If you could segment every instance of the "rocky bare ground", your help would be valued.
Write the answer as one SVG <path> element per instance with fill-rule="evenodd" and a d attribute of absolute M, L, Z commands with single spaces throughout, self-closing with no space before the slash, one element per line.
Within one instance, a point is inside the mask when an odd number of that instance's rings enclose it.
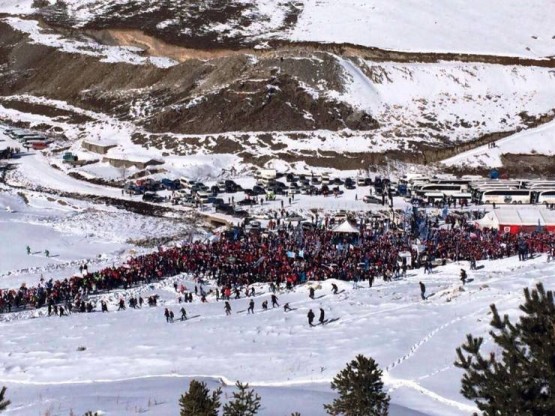
<path fill-rule="evenodd" d="M 480 63 L 492 63 L 503 72 L 515 71 L 515 79 L 521 79 L 520 68 L 536 68 L 547 73 L 555 66 L 554 61 L 488 56 L 401 53 L 347 45 L 293 44 L 275 40 L 273 49 L 256 49 L 245 34 L 237 35 L 241 43 L 224 37 L 212 38 L 198 29 L 192 37 L 154 24 L 160 17 L 155 7 L 146 14 L 113 9 L 118 2 L 107 2 L 95 18 L 81 24 L 58 7 L 46 7 L 41 12 L 43 30 L 57 32 L 68 38 L 91 39 L 109 45 L 140 46 L 145 54 L 169 56 L 180 63 L 168 68 L 145 65 L 103 62 L 96 57 L 62 52 L 51 47 L 30 42 L 27 35 L 0 21 L 0 97 L 0 104 L 16 110 L 46 115 L 77 124 L 89 121 L 83 116 L 20 101 L 17 97 L 23 94 L 64 101 L 77 107 L 114 116 L 138 126 L 132 140 L 138 144 L 163 148 L 167 153 L 190 154 L 202 149 L 209 152 L 239 154 L 245 161 L 259 165 L 275 157 L 291 162 L 304 161 L 312 165 L 352 169 L 367 163 L 382 163 L 384 156 L 419 163 L 430 163 L 479 143 L 483 143 L 545 122 L 555 105 L 545 104 L 530 111 L 529 104 L 536 99 L 535 85 L 526 85 L 506 94 L 470 94 L 472 87 L 461 77 L 480 78 Z M 372 109 L 362 107 L 352 98 L 358 94 L 352 78 L 360 72 L 369 84 L 367 88 L 395 86 L 400 73 L 416 85 L 420 62 L 434 63 L 433 71 L 462 89 L 461 93 L 446 91 L 433 100 L 411 94 L 411 85 L 407 86 L 406 102 L 382 103 Z M 211 19 L 219 20 L 207 11 L 196 10 L 197 21 L 187 23 L 199 28 Z M 455 75 L 444 72 L 442 61 L 450 61 L 459 66 Z M 457 113 L 463 105 L 476 106 L 468 115 Z M 239 16 L 222 6 L 219 16 Z M 117 14 L 128 15 L 134 18 L 115 21 L 109 19 Z M 163 13 L 170 13 L 162 1 L 157 3 Z M 490 106 L 497 102 L 493 118 Z"/>

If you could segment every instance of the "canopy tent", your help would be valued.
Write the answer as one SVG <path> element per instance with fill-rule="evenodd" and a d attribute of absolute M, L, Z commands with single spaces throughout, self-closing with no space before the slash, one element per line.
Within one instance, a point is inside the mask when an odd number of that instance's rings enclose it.
<path fill-rule="evenodd" d="M 345 233 L 343 234 L 354 233 L 359 234 L 359 230 L 349 223 L 349 221 L 345 220 L 345 221 L 332 229 L 332 232 L 337 233 Z"/>
<path fill-rule="evenodd" d="M 497 209 L 488 213 L 481 219 L 475 222 L 479 228 L 493 228 L 505 232 L 515 233 L 522 232 L 530 232 L 544 230 L 544 231 L 555 232 L 555 211 L 548 210 L 534 207 L 525 207 L 527 208 L 508 209 Z"/>

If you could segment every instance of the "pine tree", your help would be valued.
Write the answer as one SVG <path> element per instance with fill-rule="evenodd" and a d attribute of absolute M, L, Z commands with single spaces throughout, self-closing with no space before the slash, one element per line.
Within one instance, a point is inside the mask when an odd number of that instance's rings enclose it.
<path fill-rule="evenodd" d="M 390 398 L 383 390 L 382 373 L 374 359 L 365 357 L 362 355 L 357 355 L 334 379 L 331 384 L 332 389 L 338 391 L 339 397 L 331 404 L 323 406 L 329 415 L 361 416 L 388 416 L 388 411 Z"/>
<path fill-rule="evenodd" d="M 192 380 L 189 387 L 189 390 L 186 394 L 182 395 L 179 401 L 180 407 L 180 416 L 218 416 L 218 410 L 220 406 L 221 387 L 211 393 L 207 387 L 206 383 Z"/>
<path fill-rule="evenodd" d="M 249 386 L 238 381 L 237 380 L 236 386 L 239 391 L 233 393 L 233 400 L 225 404 L 223 408 L 223 416 L 253 416 L 257 414 L 261 406 L 260 402 L 262 398 L 252 390 L 248 390 Z"/>
<path fill-rule="evenodd" d="M 0 412 L 5 411 L 8 406 L 11 402 L 4 397 L 7 389 L 6 387 L 2 387 L 2 388 L 0 391 Z"/>
<path fill-rule="evenodd" d="M 499 356 L 492 352 L 487 356 L 483 356 L 480 351 L 484 341 L 482 337 L 476 338 L 469 334 L 465 343 L 456 350 L 458 358 L 454 365 L 465 370 L 460 391 L 465 397 L 474 401 L 485 416 L 511 416 L 515 415 L 538 416 L 546 416 L 555 415 L 555 307 L 553 291 L 546 292 L 542 284 L 538 284 L 532 291 L 524 289 L 525 303 L 519 307 L 523 313 L 517 324 L 513 325 L 506 314 L 501 318 L 494 304 L 490 306 L 493 315 L 490 334 L 500 352 Z"/>

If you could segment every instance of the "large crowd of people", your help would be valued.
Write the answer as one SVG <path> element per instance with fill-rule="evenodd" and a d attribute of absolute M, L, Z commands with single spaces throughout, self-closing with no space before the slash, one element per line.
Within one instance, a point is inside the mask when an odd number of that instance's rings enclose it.
<path fill-rule="evenodd" d="M 66 279 L 41 279 L 40 284 L 30 287 L 24 284 L 19 288 L 0 290 L 0 312 L 65 304 L 78 305 L 77 310 L 89 310 L 90 306 L 86 302 L 88 295 L 155 282 L 186 272 L 195 278 L 212 280 L 225 292 L 257 282 L 269 282 L 291 286 L 308 281 L 317 281 L 332 278 L 356 282 L 367 281 L 371 286 L 374 279 L 381 278 L 387 281 L 405 274 L 407 270 L 423 267 L 429 271 L 433 266 L 452 261 L 469 261 L 472 269 L 480 260 L 501 258 L 518 255 L 522 261 L 533 253 L 546 252 L 553 256 L 555 248 L 555 235 L 540 232 L 517 235 L 477 229 L 462 217 L 446 217 L 447 227 L 439 227 L 436 219 L 423 217 L 420 225 L 413 223 L 412 232 L 382 225 L 377 227 L 358 226 L 358 233 L 338 234 L 323 225 L 307 228 L 300 226 L 269 230 L 249 230 L 241 229 L 222 234 L 219 239 L 209 242 L 193 242 L 169 248 L 160 248 L 154 252 L 132 258 L 122 265 L 91 272 L 81 267 L 81 273 Z"/>

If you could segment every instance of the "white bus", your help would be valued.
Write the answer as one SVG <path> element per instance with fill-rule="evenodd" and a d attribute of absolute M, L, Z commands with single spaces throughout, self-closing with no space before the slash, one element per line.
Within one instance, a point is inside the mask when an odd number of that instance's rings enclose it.
<path fill-rule="evenodd" d="M 543 190 L 539 191 L 537 198 L 537 203 L 544 204 L 555 204 L 555 189 L 551 189 L 547 190 Z"/>
<path fill-rule="evenodd" d="M 442 193 L 446 196 L 450 196 L 452 195 L 461 193 L 463 190 L 461 185 L 453 184 L 429 184 L 419 187 L 421 188 L 415 192 L 420 195 L 424 195 L 427 193 Z"/>
<path fill-rule="evenodd" d="M 499 189 L 494 190 L 487 190 L 480 193 L 479 203 L 492 204 L 492 203 L 499 204 L 528 204 L 532 203 L 532 193 L 530 190 L 516 189 L 507 190 Z"/>

